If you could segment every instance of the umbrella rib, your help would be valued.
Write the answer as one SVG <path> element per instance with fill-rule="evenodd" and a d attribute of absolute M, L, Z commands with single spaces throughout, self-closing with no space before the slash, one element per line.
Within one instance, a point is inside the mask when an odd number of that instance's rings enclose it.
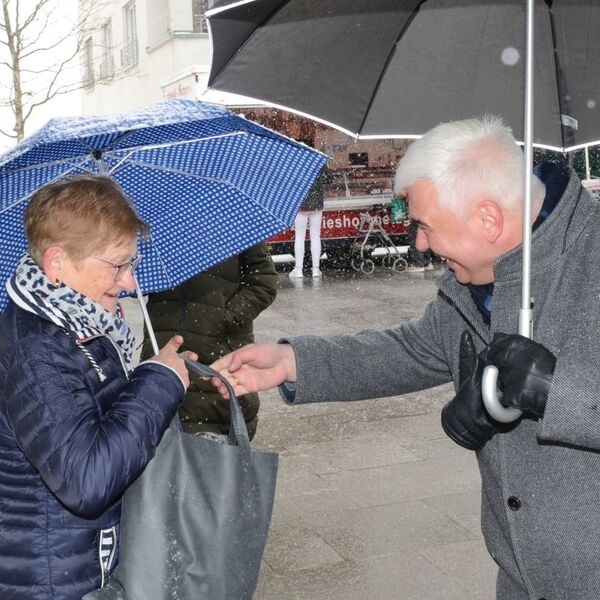
<path fill-rule="evenodd" d="M 173 147 L 181 145 L 189 144 L 236 136 L 241 135 L 247 135 L 247 132 L 243 131 L 237 131 L 228 133 L 205 137 L 201 138 L 197 138 L 175 142 L 166 142 L 158 144 L 152 144 L 123 149 L 114 149 L 110 152 L 114 153 L 127 151 L 127 153 L 110 171 L 110 173 L 117 171 L 121 164 L 128 160 L 131 155 L 136 152 Z"/>
<path fill-rule="evenodd" d="M 173 281 L 168 270 L 165 262 L 158 247 L 155 243 L 152 235 L 150 235 L 150 240 L 151 244 L 162 267 L 163 274 L 169 283 L 170 288 L 176 287 L 173 285 Z"/>
<path fill-rule="evenodd" d="M 0 215 L 4 213 L 18 205 L 22 202 L 28 199 L 36 190 L 31 192 L 13 202 L 4 208 L 0 209 Z M 80 169 L 85 170 L 79 165 L 72 165 L 72 168 L 60 173 L 54 178 L 46 182 L 45 185 L 47 185 L 59 180 L 70 173 L 75 169 Z M 64 161 L 55 161 L 58 163 L 64 164 Z M 55 164 L 54 162 L 47 164 Z M 16 170 L 12 172 L 16 172 Z"/>
<path fill-rule="evenodd" d="M 38 163 L 31 165 L 9 169 L 3 172 L 2 175 L 11 175 L 18 172 L 26 172 L 32 170 L 37 170 L 41 168 L 47 168 L 56 165 L 71 165 L 72 168 L 81 168 L 86 171 L 81 165 L 91 158 L 86 155 L 80 157 L 76 157 L 75 160 L 80 160 L 83 162 L 77 163 L 73 162 L 73 158 L 69 160 L 63 159 L 59 159 L 43 163 Z"/>
<path fill-rule="evenodd" d="M 420 10 L 421 6 L 426 0 L 420 0 L 418 6 L 414 8 L 409 18 L 407 19 L 397 37 L 393 49 L 389 54 L 387 60 L 382 68 L 365 112 L 362 120 L 358 129 L 359 135 L 364 126 L 378 91 L 389 66 L 396 51 L 398 43 Z"/>
<path fill-rule="evenodd" d="M 166 167 L 142 162 L 143 161 L 132 160 L 127 161 L 127 165 L 132 165 L 163 172 L 175 174 L 175 175 L 188 177 L 231 187 L 235 189 L 249 200 L 253 201 L 251 197 L 236 185 L 230 181 L 225 179 L 221 179 L 214 177 L 210 177 L 191 173 L 170 167 Z M 113 169 L 110 173 L 111 175 L 116 171 Z M 122 165 L 123 161 L 118 164 Z"/>
<path fill-rule="evenodd" d="M 554 60 L 555 78 L 557 86 L 559 113 L 559 117 L 561 125 L 561 137 L 562 147 L 564 148 L 568 146 L 563 127 L 562 118 L 568 108 L 566 107 L 567 101 L 562 102 L 566 95 L 562 93 L 561 85 L 562 81 L 561 77 L 562 73 L 560 66 L 559 56 L 557 50 L 557 44 L 556 29 L 553 11 L 549 7 L 547 11 L 548 12 L 550 23 L 550 29 L 552 37 L 552 43 Z M 571 132 L 570 138 L 572 143 L 573 139 L 573 135 Z"/>
<path fill-rule="evenodd" d="M 235 188 L 238 191 L 245 196 L 249 198 L 250 197 L 234 184 L 228 180 L 205 176 L 191 173 L 170 167 L 166 167 L 143 162 L 144 161 L 130 160 L 125 164 L 159 171 L 192 178 L 224 185 Z M 112 175 L 117 171 L 116 167 L 112 169 L 109 174 Z M 118 165 L 124 166 L 124 161 L 120 161 Z"/>
<path fill-rule="evenodd" d="M 215 15 L 225 10 L 230 10 L 249 3 L 255 2 L 257 0 L 241 0 L 239 1 L 224 7 L 217 8 L 206 11 L 208 30 L 210 42 L 210 61 L 211 67 L 208 78 L 209 88 L 212 88 L 215 82 L 212 80 L 212 76 L 214 52 L 214 44 L 210 17 Z M 228 66 L 248 42 L 253 33 L 282 9 L 285 5 L 289 3 L 289 0 L 282 0 L 284 1 L 277 6 L 267 15 L 265 17 L 262 22 L 257 25 L 252 33 L 245 39 L 243 44 L 230 56 L 225 65 L 221 68 L 221 72 Z"/>

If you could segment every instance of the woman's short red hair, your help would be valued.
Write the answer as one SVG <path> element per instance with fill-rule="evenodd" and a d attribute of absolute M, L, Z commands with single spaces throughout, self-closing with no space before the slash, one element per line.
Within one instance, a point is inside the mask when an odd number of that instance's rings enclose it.
<path fill-rule="evenodd" d="M 100 251 L 112 243 L 118 243 L 134 237 L 139 233 L 145 236 L 149 233 L 149 227 L 139 216 L 121 188 L 116 182 L 105 176 L 86 175 L 55 182 L 44 186 L 34 193 L 24 215 L 25 230 L 29 246 L 29 253 L 39 265 L 43 265 L 43 257 L 47 248 L 56 245 L 61 246 L 73 260 L 81 260 Z"/>

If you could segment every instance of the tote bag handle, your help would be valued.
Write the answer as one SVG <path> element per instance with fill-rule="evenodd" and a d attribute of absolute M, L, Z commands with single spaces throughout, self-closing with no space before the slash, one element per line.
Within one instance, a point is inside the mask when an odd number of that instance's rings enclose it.
<path fill-rule="evenodd" d="M 230 396 L 229 402 L 230 406 L 231 423 L 229 433 L 229 444 L 238 446 L 245 451 L 250 451 L 250 443 L 247 428 L 241 407 L 232 387 L 225 377 L 207 365 L 184 358 L 184 362 L 189 370 L 203 377 L 217 377 L 225 384 Z"/>

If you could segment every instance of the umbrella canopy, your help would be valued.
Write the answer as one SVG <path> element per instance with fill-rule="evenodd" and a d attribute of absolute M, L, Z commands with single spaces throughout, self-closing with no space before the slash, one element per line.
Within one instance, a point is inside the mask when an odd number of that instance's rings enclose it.
<path fill-rule="evenodd" d="M 360 137 L 417 137 L 442 121 L 462 120 L 484 112 L 501 115 L 520 140 L 524 140 L 523 117 L 525 38 L 525 4 L 524 0 L 293 0 L 248 0 L 208 11 L 213 51 L 209 88 L 240 94 L 306 115 Z M 600 36 L 600 12 L 597 0 L 535 0 L 535 121 L 533 139 L 535 145 L 563 151 L 600 141 L 600 62 L 597 49 Z"/>
<path fill-rule="evenodd" d="M 361 137 L 417 137 L 442 121 L 461 120 L 485 112 L 501 115 L 524 143 L 525 195 L 523 206 L 523 246 L 522 301 L 519 317 L 519 334 L 532 337 L 532 305 L 530 293 L 531 219 L 531 170 L 533 145 L 564 151 L 600 142 L 600 120 L 597 115 L 600 92 L 600 62 L 597 55 L 600 18 L 596 0 L 321 0 L 243 0 L 229 5 L 218 4 L 208 14 L 214 56 L 208 85 L 214 89 L 241 94 L 307 115 Z M 483 386 L 485 405 L 496 419 L 509 422 L 521 413 L 504 409 L 495 397 L 497 370 L 487 366 Z"/>
<path fill-rule="evenodd" d="M 326 156 L 221 108 L 189 100 L 170 100 L 140 110 L 114 115 L 53 119 L 35 134 L 0 157 L 0 281 L 7 280 L 27 246 L 23 228 L 23 213 L 31 194 L 41 186 L 55 180 L 88 173 L 105 173 L 118 182 L 135 205 L 141 218 L 150 224 L 152 232 L 149 240 L 140 242 L 139 251 L 144 257 L 137 274 L 142 291 L 147 293 L 173 287 L 201 271 L 291 226 L 299 207 L 326 161 Z M 0 289 L 0 311 L 6 305 L 7 297 L 3 285 Z"/>

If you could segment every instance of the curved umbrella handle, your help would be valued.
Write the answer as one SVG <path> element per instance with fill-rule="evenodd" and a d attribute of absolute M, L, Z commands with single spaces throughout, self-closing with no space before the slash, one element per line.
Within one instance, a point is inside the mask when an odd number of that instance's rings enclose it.
<path fill-rule="evenodd" d="M 497 384 L 499 371 L 494 365 L 489 365 L 485 367 L 482 378 L 482 395 L 484 404 L 487 411 L 494 420 L 501 423 L 509 423 L 515 421 L 522 415 L 521 411 L 515 408 L 506 408 L 499 402 L 498 395 Z"/>

